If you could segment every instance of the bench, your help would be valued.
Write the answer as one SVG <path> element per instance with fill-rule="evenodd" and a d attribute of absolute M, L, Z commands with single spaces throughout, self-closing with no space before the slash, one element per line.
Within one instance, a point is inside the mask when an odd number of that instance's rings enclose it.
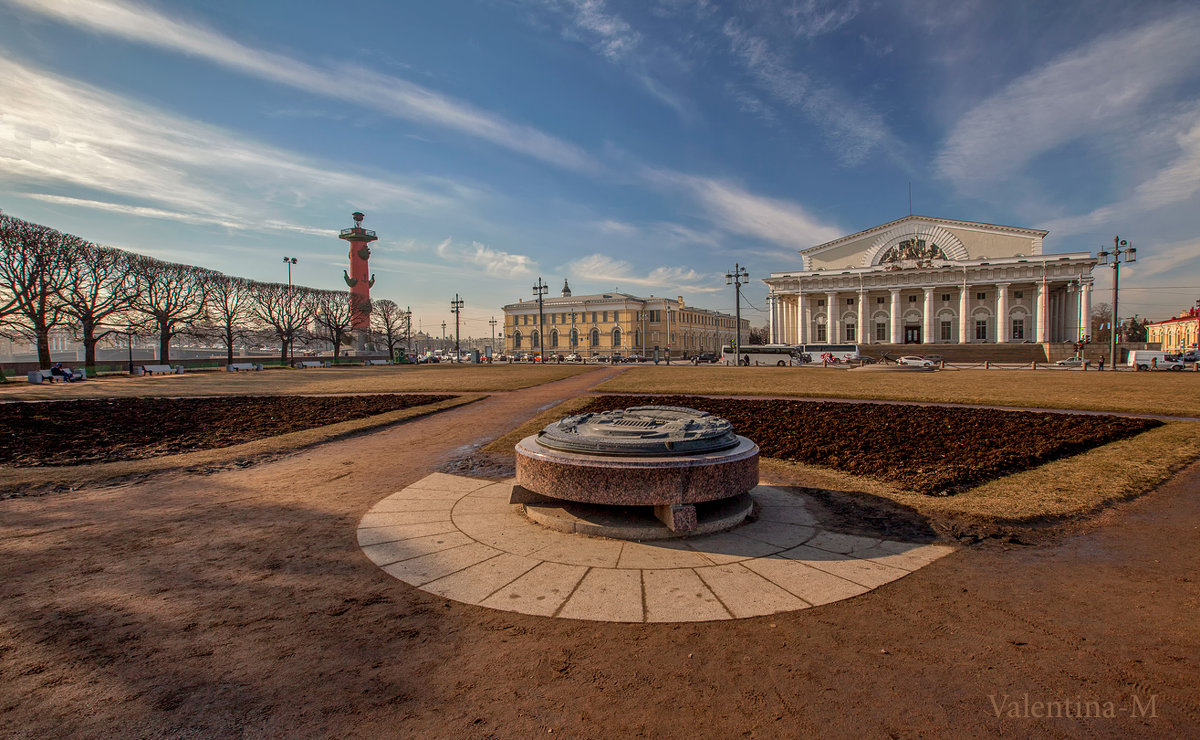
<path fill-rule="evenodd" d="M 364 365 L 367 366 L 372 366 L 389 365 L 393 364 L 389 360 L 375 359 L 365 360 Z"/>
<path fill-rule="evenodd" d="M 154 365 L 144 365 L 139 368 L 141 372 L 135 374 L 147 374 L 151 375 L 158 374 L 184 374 L 184 368 L 182 365 L 174 366 L 163 364 L 156 364 Z"/>
<path fill-rule="evenodd" d="M 263 370 L 263 365 L 258 363 L 231 363 L 226 366 L 226 370 L 231 372 L 246 371 L 259 371 Z"/>
<path fill-rule="evenodd" d="M 30 384 L 40 384 L 44 382 L 51 383 L 65 379 L 61 376 L 54 375 L 50 369 L 31 370 L 27 374 L 27 379 Z M 70 373 L 72 381 L 87 380 L 86 371 L 82 370 L 74 370 L 70 368 L 63 368 L 65 371 Z"/>
<path fill-rule="evenodd" d="M 322 368 L 330 366 L 327 362 L 316 360 L 303 360 L 298 362 L 297 362 L 295 366 L 301 369 L 314 368 Z"/>

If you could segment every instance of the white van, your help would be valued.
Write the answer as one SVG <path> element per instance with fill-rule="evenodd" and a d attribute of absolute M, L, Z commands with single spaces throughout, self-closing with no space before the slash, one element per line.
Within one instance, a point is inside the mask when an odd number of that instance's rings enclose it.
<path fill-rule="evenodd" d="M 1140 350 L 1133 350 L 1128 353 L 1127 365 L 1139 371 L 1152 369 L 1161 370 L 1172 370 L 1177 371 L 1185 369 L 1184 363 L 1176 356 L 1162 351 Z"/>

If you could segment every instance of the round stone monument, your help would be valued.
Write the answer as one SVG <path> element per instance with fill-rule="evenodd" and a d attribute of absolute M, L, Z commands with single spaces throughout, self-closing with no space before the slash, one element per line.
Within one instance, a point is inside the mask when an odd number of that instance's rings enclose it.
<path fill-rule="evenodd" d="M 516 447 L 516 481 L 510 502 L 523 505 L 528 518 L 553 529 L 619 538 L 644 540 L 708 533 L 732 527 L 744 520 L 754 506 L 748 492 L 758 484 L 758 445 L 734 433 L 728 421 L 702 411 L 682 407 L 646 406 L 620 410 L 569 416 L 520 441 Z"/>

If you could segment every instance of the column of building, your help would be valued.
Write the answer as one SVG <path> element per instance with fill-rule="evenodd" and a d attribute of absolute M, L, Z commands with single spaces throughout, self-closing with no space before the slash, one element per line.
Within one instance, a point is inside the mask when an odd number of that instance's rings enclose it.
<path fill-rule="evenodd" d="M 1085 282 L 1081 287 L 1080 316 L 1081 336 L 1089 336 L 1091 332 L 1090 318 L 1091 314 L 1091 283 Z"/>
<path fill-rule="evenodd" d="M 1010 323 L 1008 319 L 1008 293 L 1009 283 L 1001 283 L 997 285 L 996 312 L 996 342 L 1003 343 L 1010 341 L 1009 330 Z"/>
<path fill-rule="evenodd" d="M 861 344 L 869 344 L 871 340 L 867 325 L 868 317 L 868 295 L 865 289 L 860 286 L 860 291 L 858 297 L 858 329 L 856 337 L 856 341 Z"/>
<path fill-rule="evenodd" d="M 795 343 L 803 345 L 810 342 L 812 322 L 810 299 L 805 296 L 801 293 L 798 298 L 798 304 L 797 309 L 799 318 L 797 339 Z"/>
<path fill-rule="evenodd" d="M 901 344 L 903 341 L 902 336 L 901 299 L 901 289 L 897 288 L 889 288 L 891 299 L 890 324 L 890 342 L 893 344 Z"/>
<path fill-rule="evenodd" d="M 969 297 L 970 287 L 965 280 L 960 292 L 959 321 L 959 344 L 966 344 L 969 340 L 969 336 L 968 332 L 969 324 Z"/>
<path fill-rule="evenodd" d="M 840 341 L 840 323 L 838 319 L 837 292 L 825 292 L 826 297 L 827 333 L 826 341 L 832 343 Z"/>
<path fill-rule="evenodd" d="M 934 288 L 927 286 L 924 290 L 923 321 L 922 332 L 922 342 L 926 344 L 934 343 L 934 326 L 933 303 Z"/>
<path fill-rule="evenodd" d="M 1048 286 L 1044 281 L 1038 285 L 1038 291 L 1035 299 L 1036 303 L 1035 310 L 1036 320 L 1036 340 L 1040 343 L 1045 343 L 1049 341 L 1048 336 L 1047 318 L 1048 308 L 1047 304 L 1048 298 Z"/>

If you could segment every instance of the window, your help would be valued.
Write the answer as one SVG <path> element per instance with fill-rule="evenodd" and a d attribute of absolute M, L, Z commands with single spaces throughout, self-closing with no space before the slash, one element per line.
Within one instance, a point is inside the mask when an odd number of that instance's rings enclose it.
<path fill-rule="evenodd" d="M 590 332 L 590 347 L 599 347 L 599 334 L 598 330 L 594 329 Z"/>
<path fill-rule="evenodd" d="M 885 298 L 883 297 L 877 297 L 876 302 L 881 305 L 885 303 Z"/>
<path fill-rule="evenodd" d="M 852 298 L 847 298 L 846 303 L 848 305 L 854 305 L 856 299 Z"/>
<path fill-rule="evenodd" d="M 975 336 L 976 340 L 988 340 L 987 325 L 987 320 L 976 320 L 975 325 Z"/>
<path fill-rule="evenodd" d="M 551 314 L 551 324 L 556 324 L 558 321 L 558 314 Z"/>
<path fill-rule="evenodd" d="M 952 321 L 940 321 L 940 341 L 947 342 L 952 341 Z"/>
<path fill-rule="evenodd" d="M 513 335 L 514 347 L 516 349 L 520 349 L 522 346 L 522 335 L 520 331 L 516 331 Z"/>
<path fill-rule="evenodd" d="M 825 342 L 826 340 L 826 326 L 822 324 L 818 324 L 816 328 L 816 339 L 818 343 Z"/>
<path fill-rule="evenodd" d="M 531 348 L 540 348 L 540 337 L 538 332 L 534 331 L 531 335 Z"/>
<path fill-rule="evenodd" d="M 915 295 L 912 295 L 908 296 L 908 302 L 911 303 L 916 303 L 918 298 L 919 297 Z"/>
<path fill-rule="evenodd" d="M 947 293 L 945 293 L 941 295 L 941 301 L 943 302 L 947 302 L 947 303 L 951 301 L 951 294 Z"/>
<path fill-rule="evenodd" d="M 607 311 L 603 312 L 602 313 L 602 322 L 607 324 L 608 320 L 608 315 L 609 315 Z"/>
<path fill-rule="evenodd" d="M 557 348 L 559 345 L 559 336 L 557 330 L 552 330 L 551 335 L 551 342 L 550 344 L 551 348 Z"/>
<path fill-rule="evenodd" d="M 976 296 L 978 300 L 986 300 L 987 298 L 987 293 L 985 292 L 977 292 Z"/>
<path fill-rule="evenodd" d="M 597 320 L 597 313 L 595 312 L 591 312 L 591 322 L 596 324 Z"/>
<path fill-rule="evenodd" d="M 875 327 L 875 340 L 879 342 L 886 342 L 888 338 L 887 335 L 887 324 L 883 322 L 876 322 Z"/>
<path fill-rule="evenodd" d="M 578 333 L 576 329 L 572 329 L 570 333 L 570 344 L 572 348 L 578 347 Z"/>
<path fill-rule="evenodd" d="M 1014 291 L 1014 295 L 1013 293 L 1015 299 L 1019 299 L 1023 298 L 1023 291 Z"/>
<path fill-rule="evenodd" d="M 1024 331 L 1024 319 L 1012 319 L 1012 338 L 1015 339 L 1022 340 L 1025 338 Z"/>
<path fill-rule="evenodd" d="M 618 311 L 614 311 L 613 314 L 613 322 L 619 322 L 620 320 Z"/>
<path fill-rule="evenodd" d="M 845 327 L 845 342 L 856 342 L 856 325 L 852 324 L 847 324 Z"/>
<path fill-rule="evenodd" d="M 618 328 L 614 328 L 612 331 L 612 346 L 616 348 L 621 346 L 621 330 Z"/>
<path fill-rule="evenodd" d="M 818 299 L 817 302 L 817 307 L 821 307 L 825 306 L 825 300 L 823 299 Z"/>

